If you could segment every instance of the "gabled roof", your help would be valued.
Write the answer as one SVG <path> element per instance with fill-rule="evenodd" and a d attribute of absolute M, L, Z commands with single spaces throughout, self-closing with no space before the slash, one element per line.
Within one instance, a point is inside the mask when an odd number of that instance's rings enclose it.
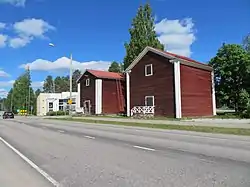
<path fill-rule="evenodd" d="M 97 70 L 89 70 L 87 69 L 77 81 L 78 83 L 82 77 L 83 77 L 86 72 L 88 72 L 97 78 L 104 79 L 123 79 L 124 77 L 122 73 L 118 73 L 105 71 Z"/>
<path fill-rule="evenodd" d="M 212 71 L 213 69 L 212 67 L 208 65 L 191 59 L 183 56 L 179 55 L 164 51 L 150 47 L 146 47 L 138 56 L 129 66 L 125 71 L 126 72 L 131 70 L 148 52 L 151 52 L 159 55 L 172 60 L 179 60 L 181 64 L 187 65 L 188 66 L 195 67 L 201 69 Z"/>

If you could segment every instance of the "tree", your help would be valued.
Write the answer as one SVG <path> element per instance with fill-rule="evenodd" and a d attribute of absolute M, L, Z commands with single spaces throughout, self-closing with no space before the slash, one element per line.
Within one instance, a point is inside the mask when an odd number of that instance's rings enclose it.
<path fill-rule="evenodd" d="M 250 70 L 249 72 L 250 64 L 250 58 L 248 54 L 241 45 L 234 44 L 223 44 L 223 46 L 218 50 L 217 54 L 209 63 L 213 66 L 214 70 L 215 80 L 216 96 L 219 104 L 222 105 L 233 106 L 237 113 L 239 110 L 240 98 L 242 90 L 246 88 L 249 81 L 247 80 L 249 76 Z"/>
<path fill-rule="evenodd" d="M 5 108 L 10 111 L 11 111 L 12 100 L 13 96 L 12 98 L 13 94 L 13 88 L 11 88 L 8 93 L 7 97 L 5 101 Z"/>
<path fill-rule="evenodd" d="M 244 38 L 243 42 L 243 46 L 248 53 L 250 54 L 250 33 Z"/>
<path fill-rule="evenodd" d="M 54 84 L 53 77 L 50 75 L 48 75 L 45 80 L 43 85 L 43 89 L 44 93 L 53 93 L 54 91 Z"/>
<path fill-rule="evenodd" d="M 42 91 L 38 88 L 35 92 L 36 99 L 38 97 L 41 92 L 42 94 Z"/>
<path fill-rule="evenodd" d="M 129 66 L 131 62 L 133 62 L 136 57 L 143 51 L 145 47 L 150 46 L 159 49 L 164 50 L 164 46 L 162 45 L 158 39 L 156 34 L 154 25 L 155 23 L 154 17 L 152 14 L 152 10 L 149 3 L 148 3 L 143 6 L 140 6 L 137 13 L 136 17 L 132 20 L 132 25 L 130 29 L 129 28 L 130 37 L 130 41 L 129 43 L 125 43 L 126 52 L 126 56 L 124 58 L 124 69 L 125 69 Z"/>
<path fill-rule="evenodd" d="M 81 71 L 80 70 L 76 70 L 73 72 L 72 79 L 72 90 L 73 92 L 77 92 L 78 86 L 77 85 L 77 81 L 80 77 L 81 75 Z"/>
<path fill-rule="evenodd" d="M 31 107 L 33 107 L 33 109 L 36 102 L 35 96 L 32 88 L 31 87 L 31 82 L 30 71 L 28 70 L 26 70 L 22 75 L 18 77 L 15 81 L 13 85 L 13 87 L 9 92 L 6 99 L 5 105 L 8 110 L 13 110 L 11 111 L 15 112 L 19 109 L 25 109 L 29 111 L 31 111 Z"/>
<path fill-rule="evenodd" d="M 55 87 L 55 92 L 58 93 L 64 92 L 68 92 L 70 91 L 69 86 L 69 76 L 63 77 L 65 76 L 60 77 L 62 76 L 57 76 L 54 81 Z"/>
<path fill-rule="evenodd" d="M 113 61 L 110 66 L 108 70 L 110 72 L 114 72 L 121 73 L 123 69 L 122 66 L 123 65 L 115 61 Z"/>

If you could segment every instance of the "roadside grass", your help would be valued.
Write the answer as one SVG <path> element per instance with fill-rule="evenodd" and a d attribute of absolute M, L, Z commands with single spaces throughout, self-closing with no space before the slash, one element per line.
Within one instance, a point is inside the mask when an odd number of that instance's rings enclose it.
<path fill-rule="evenodd" d="M 159 129 L 174 130 L 193 131 L 198 132 L 211 133 L 226 134 L 237 135 L 241 135 L 250 136 L 250 129 L 236 128 L 213 127 L 207 126 L 198 126 L 192 125 L 194 126 L 179 125 L 175 125 L 157 124 L 133 122 L 127 122 L 113 121 L 103 120 L 95 119 L 97 120 L 90 119 L 86 119 L 68 118 L 48 118 L 46 119 L 59 120 L 68 121 L 83 122 L 87 123 L 104 124 L 120 125 L 125 126 L 129 126 L 142 127 Z"/>

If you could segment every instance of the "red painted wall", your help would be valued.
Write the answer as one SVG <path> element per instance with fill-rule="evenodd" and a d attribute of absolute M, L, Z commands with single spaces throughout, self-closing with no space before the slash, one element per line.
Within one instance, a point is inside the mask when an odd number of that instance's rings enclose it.
<path fill-rule="evenodd" d="M 125 111 L 125 81 L 123 80 L 116 80 L 118 81 L 111 79 L 103 79 L 102 82 L 102 93 L 103 91 L 102 98 L 102 108 L 103 114 L 113 114 L 124 113 Z M 117 90 L 120 89 L 120 91 Z"/>
<path fill-rule="evenodd" d="M 85 82 L 87 78 L 87 77 L 84 76 L 80 81 L 80 90 L 81 88 L 80 97 L 80 106 L 83 107 L 83 104 L 85 100 L 90 100 L 91 104 L 91 114 L 95 114 L 95 77 L 87 72 L 86 75 L 88 75 L 88 78 L 90 78 L 90 85 L 88 86 L 86 86 Z"/>
<path fill-rule="evenodd" d="M 135 106 L 145 106 L 145 96 L 155 96 L 155 116 L 167 116 L 171 117 L 175 116 L 174 91 L 174 78 L 173 74 L 174 72 L 174 68 L 173 64 L 169 62 L 169 60 L 153 53 L 149 52 L 132 68 L 130 75 L 130 79 L 131 109 Z M 145 65 L 153 63 L 153 76 L 145 76 Z"/>
<path fill-rule="evenodd" d="M 213 114 L 212 99 L 212 87 L 211 72 L 206 70 L 203 70 L 181 64 L 180 70 L 181 88 L 182 115 L 184 117 L 188 117 L 188 116 L 192 117 L 197 116 L 212 116 Z"/>

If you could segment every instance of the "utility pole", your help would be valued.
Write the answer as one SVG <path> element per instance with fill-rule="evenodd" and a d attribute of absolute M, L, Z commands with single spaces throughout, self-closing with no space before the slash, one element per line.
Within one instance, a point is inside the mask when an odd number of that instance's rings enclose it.
<path fill-rule="evenodd" d="M 12 89 L 11 98 L 11 109 L 10 109 L 12 113 L 13 111 L 13 101 L 14 89 Z"/>
<path fill-rule="evenodd" d="M 72 60 L 73 62 L 72 52 L 70 55 L 70 101 L 69 105 L 70 103 L 69 110 L 70 117 L 72 117 Z"/>
<path fill-rule="evenodd" d="M 28 82 L 28 111 L 27 109 L 28 116 L 30 112 L 30 75 L 29 77 L 30 73 L 30 69 L 29 66 L 27 67 L 28 71 L 29 74 L 27 74 L 28 78 L 27 76 Z"/>

